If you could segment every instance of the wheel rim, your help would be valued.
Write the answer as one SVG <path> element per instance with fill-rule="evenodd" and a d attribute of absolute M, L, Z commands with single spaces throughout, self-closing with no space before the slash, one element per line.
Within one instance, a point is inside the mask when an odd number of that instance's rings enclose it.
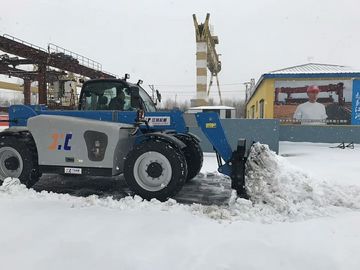
<path fill-rule="evenodd" d="M 139 156 L 136 161 L 134 165 L 133 172 L 136 182 L 144 189 L 148 191 L 157 191 L 161 190 L 167 186 L 171 180 L 172 174 L 172 170 L 171 165 L 169 161 L 165 156 L 160 153 L 156 152 L 147 152 Z M 160 170 L 161 165 L 161 172 Z"/>
<path fill-rule="evenodd" d="M 0 149 L 0 180 L 4 180 L 5 178 L 10 177 L 19 178 L 22 172 L 23 168 L 23 162 L 21 156 L 18 151 L 11 147 L 3 147 L 1 148 Z"/>

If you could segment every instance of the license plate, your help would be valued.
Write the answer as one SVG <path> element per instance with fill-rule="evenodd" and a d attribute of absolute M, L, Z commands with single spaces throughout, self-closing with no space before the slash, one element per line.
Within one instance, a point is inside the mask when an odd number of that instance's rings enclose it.
<path fill-rule="evenodd" d="M 65 168 L 65 174 L 82 174 L 82 169 L 80 168 Z"/>
<path fill-rule="evenodd" d="M 162 117 L 146 117 L 147 120 L 149 125 L 152 126 L 169 126 L 171 124 L 171 120 L 170 117 L 166 116 Z"/>

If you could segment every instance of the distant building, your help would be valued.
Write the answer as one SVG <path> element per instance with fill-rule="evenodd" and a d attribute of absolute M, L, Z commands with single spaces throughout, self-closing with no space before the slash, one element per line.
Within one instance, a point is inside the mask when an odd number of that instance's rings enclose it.
<path fill-rule="evenodd" d="M 251 91 L 246 102 L 246 118 L 275 118 L 280 119 L 282 123 L 301 124 L 360 124 L 360 72 L 345 66 L 309 63 L 306 64 L 282 69 L 263 74 Z M 316 102 L 310 99 L 315 97 Z"/>
<path fill-rule="evenodd" d="M 197 107 L 192 107 L 190 108 L 185 112 L 189 113 L 208 112 L 217 112 L 219 115 L 220 119 L 233 118 L 235 118 L 236 112 L 234 107 L 224 106 L 201 106 Z"/>

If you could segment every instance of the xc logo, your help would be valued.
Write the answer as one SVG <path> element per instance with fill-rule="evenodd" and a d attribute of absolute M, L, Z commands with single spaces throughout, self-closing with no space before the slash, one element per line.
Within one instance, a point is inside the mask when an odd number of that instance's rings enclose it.
<path fill-rule="evenodd" d="M 51 144 L 48 148 L 51 151 L 58 150 L 62 150 L 62 146 L 64 151 L 69 151 L 71 150 L 71 146 L 69 145 L 70 141 L 72 138 L 72 134 L 70 133 L 65 134 L 63 133 L 53 133 L 51 136 L 53 140 Z M 59 140 L 64 141 L 63 145 L 59 142 L 61 141 Z"/>

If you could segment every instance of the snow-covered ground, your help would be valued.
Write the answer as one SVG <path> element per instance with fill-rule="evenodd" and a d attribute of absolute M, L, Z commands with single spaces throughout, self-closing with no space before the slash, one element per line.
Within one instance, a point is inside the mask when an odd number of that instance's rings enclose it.
<path fill-rule="evenodd" d="M 329 148 L 336 146 L 338 144 L 317 143 L 306 143 L 284 142 L 280 142 L 280 154 L 284 155 L 289 162 L 299 167 L 303 170 L 320 180 L 324 180 L 328 182 L 342 184 L 351 184 L 360 185 L 360 146 L 358 145 L 353 149 L 347 148 L 343 149 L 335 148 Z"/>
<path fill-rule="evenodd" d="M 360 144 L 353 149 L 332 149 L 330 144 L 318 144 L 282 142 L 280 148 L 281 158 L 259 146 L 256 153 L 259 162 L 250 162 L 248 168 L 248 186 L 253 202 L 237 199 L 233 195 L 226 206 L 187 204 L 181 204 L 171 199 L 165 203 L 143 201 L 138 197 L 128 197 L 118 200 L 94 196 L 82 197 L 28 190 L 14 180 L 7 181 L 0 189 L 0 255 L 1 269 L 192 269 L 360 269 L 360 259 L 358 255 L 360 249 L 360 184 L 358 160 L 360 153 Z M 216 157 L 212 154 L 206 154 L 202 173 L 216 171 Z M 213 181 L 227 181 L 222 177 L 215 177 Z M 267 165 L 260 174 L 255 169 Z"/>

